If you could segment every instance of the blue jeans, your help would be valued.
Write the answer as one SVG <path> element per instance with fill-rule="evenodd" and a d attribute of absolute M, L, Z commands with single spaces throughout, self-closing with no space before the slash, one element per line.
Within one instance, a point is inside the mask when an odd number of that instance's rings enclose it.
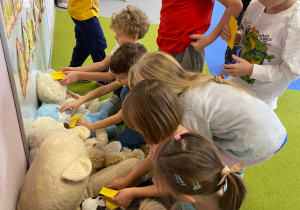
<path fill-rule="evenodd" d="M 89 55 L 91 55 L 93 62 L 99 62 L 103 60 L 106 56 L 105 51 L 104 51 L 107 47 L 106 38 L 105 40 L 104 34 L 99 21 L 98 17 L 95 16 L 89 19 L 83 21 L 79 21 L 73 18 L 72 19 L 75 24 L 75 32 L 76 44 L 73 50 L 72 57 L 70 64 L 71 67 L 83 66 L 82 65 Z M 108 67 L 107 69 L 104 71 L 108 71 Z"/>

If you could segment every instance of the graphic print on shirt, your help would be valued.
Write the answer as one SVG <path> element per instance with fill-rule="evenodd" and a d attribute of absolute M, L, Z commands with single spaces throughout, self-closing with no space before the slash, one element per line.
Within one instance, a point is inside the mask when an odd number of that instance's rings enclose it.
<path fill-rule="evenodd" d="M 240 57 L 248 61 L 249 63 L 254 64 L 262 65 L 265 59 L 267 59 L 269 63 L 271 60 L 275 58 L 275 56 L 273 55 L 269 55 L 267 54 L 268 46 L 271 46 L 270 41 L 272 41 L 272 38 L 267 34 L 259 34 L 259 31 L 255 29 L 255 27 L 251 28 L 250 24 L 246 29 L 245 32 L 245 40 L 243 43 L 244 47 L 241 52 L 241 56 Z M 241 77 L 241 79 L 250 84 L 253 84 L 255 81 L 255 79 L 250 79 L 250 75 L 246 75 Z"/>

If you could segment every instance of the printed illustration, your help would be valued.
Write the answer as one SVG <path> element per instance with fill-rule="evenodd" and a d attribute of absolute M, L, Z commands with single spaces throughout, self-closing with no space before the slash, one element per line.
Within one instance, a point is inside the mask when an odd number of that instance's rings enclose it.
<path fill-rule="evenodd" d="M 32 14 L 29 13 L 27 9 L 26 13 L 27 21 L 27 29 L 29 45 L 30 52 L 31 58 L 35 50 L 35 46 L 34 29 L 34 24 Z"/>
<path fill-rule="evenodd" d="M 242 51 L 241 52 L 241 58 L 242 58 L 248 61 L 249 63 L 254 64 L 262 65 L 263 63 L 266 59 L 270 62 L 276 56 L 272 55 L 268 55 L 267 53 L 269 44 L 265 42 L 263 43 L 261 39 L 259 38 L 262 36 L 267 36 L 265 35 L 260 35 L 258 30 L 255 29 L 255 27 L 251 28 L 248 26 L 245 31 L 245 36 L 244 47 Z M 250 79 L 250 75 L 248 75 L 240 77 L 249 84 L 253 84 L 255 81 L 255 79 Z"/>
<path fill-rule="evenodd" d="M 22 25 L 23 38 L 25 51 L 25 64 L 27 68 L 29 68 L 29 64 L 31 59 L 30 46 L 30 42 L 28 36 L 28 30 L 23 21 L 23 19 L 21 19 Z"/>
<path fill-rule="evenodd" d="M 22 11 L 23 4 L 23 0 L 13 0 L 14 10 L 15 15 L 17 18 L 18 14 Z"/>
<path fill-rule="evenodd" d="M 21 85 L 22 92 L 24 97 L 26 97 L 26 90 L 28 79 L 28 74 L 27 69 L 25 63 L 24 53 L 24 49 L 22 45 L 19 41 L 20 40 L 16 39 L 17 52 L 18 56 L 19 69 L 19 73 Z"/>
<path fill-rule="evenodd" d="M 4 17 L 5 26 L 7 34 L 8 38 L 9 37 L 14 25 L 16 21 L 16 17 L 14 12 L 14 8 L 13 8 L 11 0 L 2 0 L 2 12 Z"/>

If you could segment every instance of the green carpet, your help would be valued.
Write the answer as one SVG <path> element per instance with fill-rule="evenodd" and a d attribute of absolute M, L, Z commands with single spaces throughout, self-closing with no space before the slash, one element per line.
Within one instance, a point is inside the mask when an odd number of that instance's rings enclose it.
<path fill-rule="evenodd" d="M 242 210 L 293 210 L 300 209 L 299 201 L 300 195 L 300 169 L 297 169 L 300 164 L 300 154 L 299 127 L 298 123 L 300 118 L 300 111 L 299 107 L 300 101 L 300 91 L 287 90 L 278 100 L 278 107 L 275 111 L 286 128 L 288 133 L 288 141 L 281 151 L 276 154 L 268 161 L 259 165 L 245 169 L 244 174 L 244 179 L 249 189 L 249 193 L 242 207 Z M 68 66 L 71 59 L 72 50 L 75 45 L 74 30 L 74 24 L 66 11 L 56 11 L 53 46 L 52 59 L 51 67 L 57 71 L 62 67 Z M 156 42 L 158 24 L 152 24 L 149 31 L 141 41 L 148 51 L 156 51 L 158 48 Z M 104 31 L 108 45 L 106 52 L 108 55 L 117 42 L 114 39 L 114 33 L 109 28 L 110 18 L 100 17 L 100 22 Z M 81 95 L 83 95 L 99 86 L 94 83 L 96 82 L 86 83 L 77 82 L 67 87 L 71 90 Z M 89 58 L 84 65 L 93 61 Z M 209 73 L 206 65 L 204 72 Z M 108 97 L 109 95 L 100 98 L 100 100 Z"/>

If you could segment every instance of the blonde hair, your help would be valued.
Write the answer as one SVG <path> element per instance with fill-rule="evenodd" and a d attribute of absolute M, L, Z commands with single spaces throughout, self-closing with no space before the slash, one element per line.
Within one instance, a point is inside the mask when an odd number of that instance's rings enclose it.
<path fill-rule="evenodd" d="M 215 78 L 207 74 L 190 72 L 183 69 L 179 63 L 170 55 L 159 51 L 149 52 L 144 54 L 135 65 L 132 66 L 129 72 L 128 77 L 128 81 L 130 81 L 130 86 L 132 86 L 144 79 L 151 78 L 156 78 L 161 80 L 168 84 L 171 88 L 176 94 L 180 94 L 190 88 L 196 86 L 200 86 L 204 85 L 209 82 L 215 82 Z M 220 83 L 230 85 L 243 91 L 249 94 L 254 96 L 253 93 L 237 84 L 225 79 L 221 79 Z"/>
<path fill-rule="evenodd" d="M 113 13 L 112 16 L 110 28 L 115 31 L 120 31 L 125 33 L 126 35 L 133 36 L 137 35 L 138 39 L 142 39 L 144 37 L 148 30 L 150 25 L 150 22 L 147 15 L 142 10 L 137 7 L 131 5 L 127 5 L 127 7 L 123 9 L 118 13 Z"/>
<path fill-rule="evenodd" d="M 140 205 L 139 210 L 168 210 L 159 202 L 154 200 L 148 199 L 145 200 L 140 203 Z"/>
<path fill-rule="evenodd" d="M 217 192 L 226 185 L 224 182 L 218 186 L 218 184 L 222 178 L 221 174 L 224 166 L 217 147 L 210 141 L 198 134 L 194 133 L 185 133 L 180 135 L 180 139 L 178 140 L 172 139 L 166 142 L 157 155 L 157 160 L 154 164 L 154 175 L 159 178 L 163 185 L 176 195 L 184 194 L 189 195 L 202 195 L 207 196 Z M 219 202 L 219 207 L 223 210 L 234 210 L 239 209 L 247 193 L 247 189 L 243 179 L 231 172 L 226 178 L 227 180 L 227 188 Z"/>
<path fill-rule="evenodd" d="M 168 85 L 161 81 L 156 79 L 147 79 L 140 82 L 131 89 L 126 95 L 125 99 L 122 104 L 122 115 L 124 123 L 129 127 L 141 133 L 145 140 L 150 145 L 157 144 L 161 141 L 168 139 L 176 130 L 181 123 L 182 119 L 183 113 L 180 103 L 176 94 L 172 91 Z"/>

